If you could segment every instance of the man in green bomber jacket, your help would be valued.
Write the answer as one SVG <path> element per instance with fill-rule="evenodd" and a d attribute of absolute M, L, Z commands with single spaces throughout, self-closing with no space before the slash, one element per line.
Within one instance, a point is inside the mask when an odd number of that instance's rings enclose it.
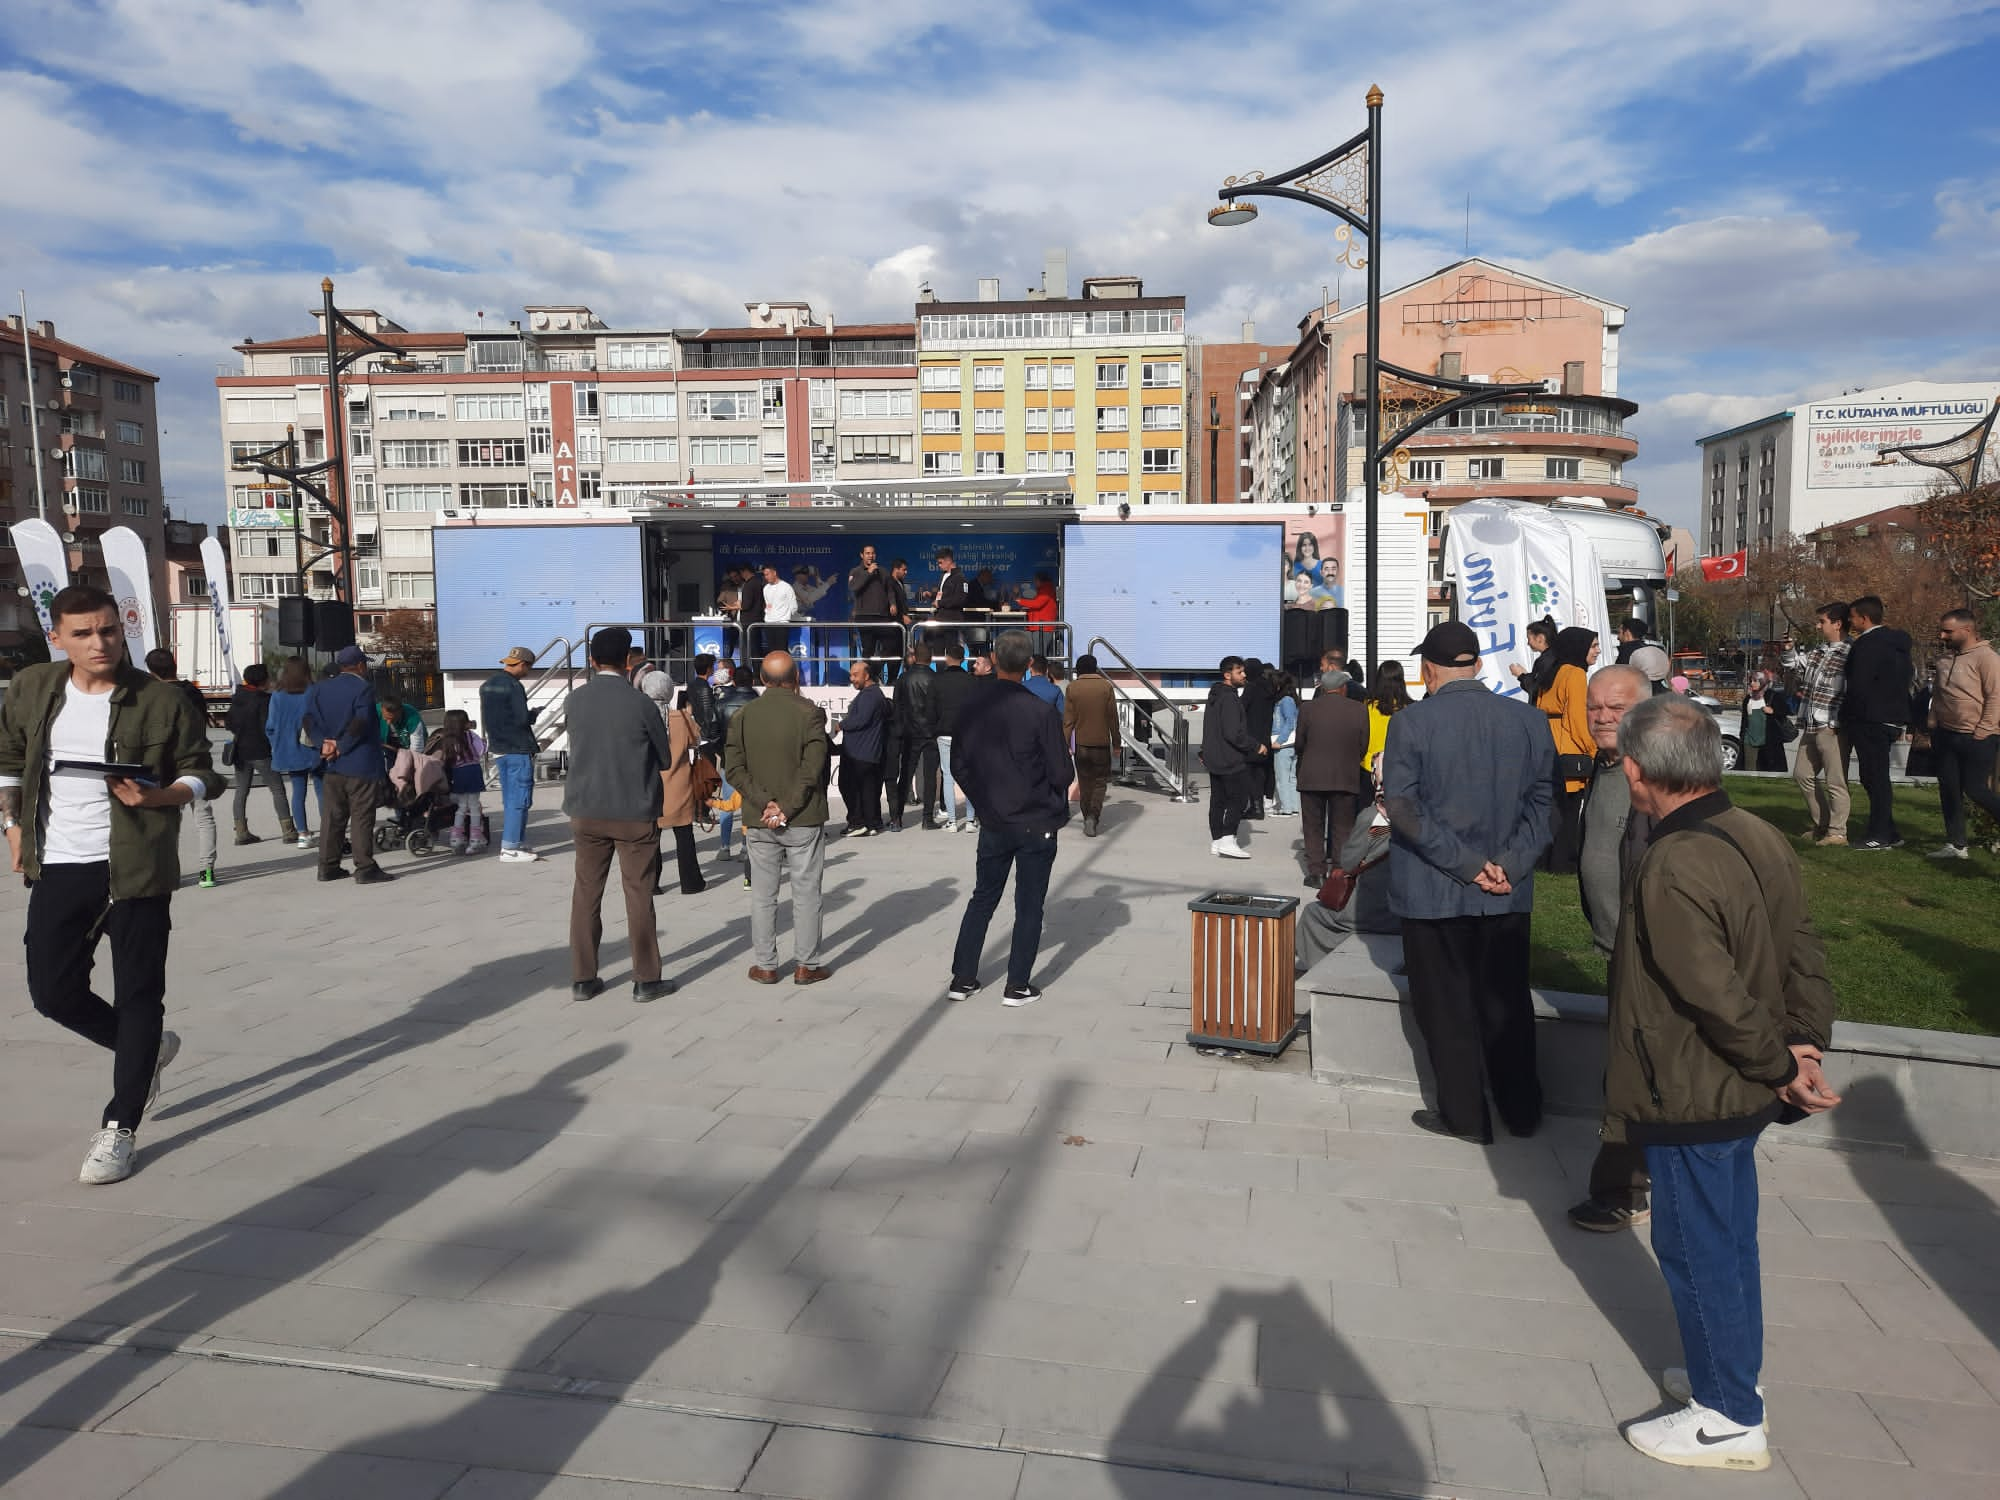
<path fill-rule="evenodd" d="M 1759 1375 L 1763 1350 L 1755 1149 L 1762 1130 L 1775 1120 L 1826 1110 L 1839 1102 L 1819 1067 L 1835 1009 L 1822 946 L 1809 923 L 1800 867 L 1783 834 L 1733 805 L 1720 787 L 1721 743 L 1713 718 L 1699 706 L 1672 694 L 1643 701 L 1623 718 L 1617 738 L 1634 812 L 1653 818 L 1652 836 L 1622 913 L 1611 970 L 1603 1139 L 1643 1146 L 1652 1181 L 1652 1241 L 1675 1308 L 1687 1366 L 1666 1371 L 1661 1384 L 1683 1407 L 1624 1429 L 1629 1442 L 1643 1454 L 1681 1466 L 1762 1470 L 1770 1461 Z"/>
<path fill-rule="evenodd" d="M 51 601 L 52 641 L 69 659 L 28 667 L 14 678 L 0 716 L 0 816 L 14 869 L 31 887 L 26 924 L 26 980 L 36 1010 L 114 1053 L 114 1089 L 79 1177 L 86 1184 L 109 1184 L 130 1177 L 136 1161 L 136 1132 L 180 1041 L 163 1028 L 171 897 L 180 880 L 178 844 L 181 807 L 220 796 L 224 783 L 213 768 L 205 725 L 179 686 L 153 678 L 129 662 L 120 611 L 109 593 L 71 585 Z M 114 1002 L 108 1003 L 92 992 L 90 979 L 99 937 L 109 937 L 113 952 Z M 143 766 L 143 775 L 128 778 L 53 769 L 66 761 Z"/>

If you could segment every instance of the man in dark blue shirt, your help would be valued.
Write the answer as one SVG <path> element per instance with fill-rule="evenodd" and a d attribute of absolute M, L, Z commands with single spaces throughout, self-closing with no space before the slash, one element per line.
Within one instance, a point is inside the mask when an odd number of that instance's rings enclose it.
<path fill-rule="evenodd" d="M 526 819 L 533 802 L 533 758 L 538 748 L 533 729 L 535 714 L 530 708 L 522 681 L 536 660 L 530 649 L 516 646 L 505 655 L 499 670 L 480 687 L 480 719 L 503 798 L 502 861 L 516 863 L 536 862 L 540 857 L 525 846 Z"/>
<path fill-rule="evenodd" d="M 1057 849 L 1057 834 L 1068 819 L 1068 788 L 1076 777 L 1058 712 L 1022 685 L 1034 648 L 1026 632 L 1009 630 L 1000 636 L 993 651 L 995 678 L 980 685 L 964 704 L 952 746 L 952 775 L 965 790 L 979 825 L 975 888 L 959 928 L 948 998 L 964 1001 L 980 988 L 977 972 L 989 925 L 1012 869 L 1015 879 L 1015 916 L 1003 1006 L 1018 1007 L 1035 1002 L 1042 994 L 1031 982 L 1041 932 L 1045 897 Z"/>
<path fill-rule="evenodd" d="M 340 864 L 343 838 L 353 847 L 356 883 L 380 883 L 395 879 L 376 862 L 374 844 L 375 813 L 385 774 L 378 703 L 367 675 L 367 658 L 357 646 L 343 647 L 335 656 L 336 675 L 313 685 L 307 692 L 302 723 L 307 734 L 318 740 L 325 769 L 318 877 L 322 882 L 347 878 L 350 872 Z"/>

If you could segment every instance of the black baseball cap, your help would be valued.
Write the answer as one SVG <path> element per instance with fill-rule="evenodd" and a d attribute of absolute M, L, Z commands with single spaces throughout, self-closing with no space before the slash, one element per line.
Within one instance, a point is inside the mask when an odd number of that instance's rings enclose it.
<path fill-rule="evenodd" d="M 1460 668 L 1476 664 L 1480 655 L 1477 638 L 1469 627 L 1462 623 L 1453 621 L 1441 623 L 1433 627 L 1413 650 L 1422 659 L 1441 666 Z"/>

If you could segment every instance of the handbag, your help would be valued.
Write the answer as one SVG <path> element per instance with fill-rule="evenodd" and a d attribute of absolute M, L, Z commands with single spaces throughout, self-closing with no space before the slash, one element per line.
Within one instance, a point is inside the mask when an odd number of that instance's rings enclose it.
<path fill-rule="evenodd" d="M 718 769 L 712 760 L 696 752 L 691 759 L 693 796 L 697 808 L 707 808 L 721 788 L 722 778 Z"/>
<path fill-rule="evenodd" d="M 1318 892 L 1319 903 L 1335 911 L 1344 910 L 1352 898 L 1360 872 L 1335 868 L 1330 871 Z"/>
<path fill-rule="evenodd" d="M 1594 760 L 1592 756 L 1577 754 L 1557 754 L 1556 759 L 1556 779 L 1563 781 L 1589 781 L 1594 773 Z"/>

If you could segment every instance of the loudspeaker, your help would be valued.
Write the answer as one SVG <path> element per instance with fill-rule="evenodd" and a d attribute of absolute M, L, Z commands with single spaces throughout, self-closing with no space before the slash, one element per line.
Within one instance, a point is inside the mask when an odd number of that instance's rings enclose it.
<path fill-rule="evenodd" d="M 308 648 L 314 644 L 313 601 L 304 596 L 290 595 L 278 598 L 278 637 L 280 645 L 293 648 Z"/>
<path fill-rule="evenodd" d="M 1348 652 L 1349 626 L 1349 610 L 1337 607 L 1318 611 L 1314 617 L 1318 621 L 1319 637 L 1316 649 L 1319 654 L 1331 649 Z"/>
<path fill-rule="evenodd" d="M 355 644 L 354 616 L 352 606 L 344 601 L 332 600 L 313 601 L 313 645 L 322 650 L 333 651 Z"/>

